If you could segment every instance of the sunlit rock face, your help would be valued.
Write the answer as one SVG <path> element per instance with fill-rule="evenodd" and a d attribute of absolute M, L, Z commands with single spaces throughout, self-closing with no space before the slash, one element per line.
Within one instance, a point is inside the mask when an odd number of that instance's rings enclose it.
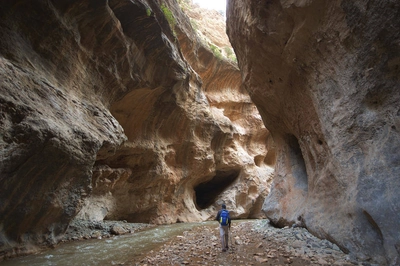
<path fill-rule="evenodd" d="M 275 159 L 273 144 L 257 110 L 246 91 L 241 86 L 240 72 L 235 64 L 227 60 L 215 57 L 208 44 L 201 40 L 192 25 L 189 18 L 174 1 L 164 2 L 174 17 L 173 31 L 188 72 L 187 78 L 170 87 L 142 88 L 133 91 L 111 105 L 111 111 L 122 126 L 128 139 L 114 155 L 104 160 L 98 160 L 94 166 L 93 187 L 93 195 L 87 199 L 84 207 L 77 217 L 89 219 L 122 219 L 134 222 L 166 223 L 196 221 L 214 218 L 222 202 L 226 203 L 234 218 L 266 217 L 261 210 L 263 201 L 268 193 Z M 217 42 L 219 46 L 230 46 L 226 38 L 226 43 Z M 220 16 L 221 28 L 224 20 Z"/>
<path fill-rule="evenodd" d="M 216 58 L 208 46 L 198 40 L 188 18 L 174 1 L 136 1 L 120 0 L 98 1 L 49 1 L 8 1 L 2 4 L 0 12 L 0 134 L 0 182 L 0 257 L 32 252 L 36 245 L 51 245 L 57 242 L 73 218 L 102 219 L 122 219 L 133 222 L 171 223 L 178 221 L 197 221 L 213 218 L 219 205 L 224 201 L 235 217 L 263 217 L 261 206 L 268 192 L 275 156 L 274 145 L 246 91 L 241 86 L 241 77 L 236 65 L 229 61 Z M 168 11 L 173 13 L 175 24 L 171 26 L 164 15 Z"/>
<path fill-rule="evenodd" d="M 394 1 L 229 1 L 227 14 L 228 34 L 237 55 L 242 74 L 242 81 L 259 110 L 264 122 L 274 139 L 277 151 L 275 178 L 271 191 L 264 204 L 263 209 L 272 222 L 280 226 L 301 223 L 317 236 L 334 241 L 344 250 L 363 258 L 369 257 L 381 264 L 398 265 L 400 248 L 400 192 L 400 151 L 400 111 L 399 107 L 400 97 L 400 51 L 399 46 L 400 4 Z"/>

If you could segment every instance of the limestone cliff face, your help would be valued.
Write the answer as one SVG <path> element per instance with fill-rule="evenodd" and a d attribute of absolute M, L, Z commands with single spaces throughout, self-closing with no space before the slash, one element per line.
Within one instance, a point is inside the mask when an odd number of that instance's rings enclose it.
<path fill-rule="evenodd" d="M 268 193 L 274 161 L 273 145 L 258 113 L 248 94 L 241 87 L 241 78 L 237 66 L 226 60 L 216 58 L 209 46 L 201 41 L 193 28 L 187 15 L 181 12 L 181 7 L 174 1 L 166 1 L 167 9 L 174 14 L 173 30 L 176 35 L 175 45 L 179 48 L 186 63 L 188 77 L 167 90 L 163 88 L 141 89 L 133 91 L 111 105 L 111 111 L 124 129 L 129 140 L 113 156 L 96 162 L 93 183 L 94 190 L 92 196 L 88 198 L 78 217 L 93 219 L 123 219 L 135 222 L 165 223 L 195 221 L 214 218 L 219 205 L 224 202 L 230 207 L 233 217 L 243 218 L 250 217 L 265 217 L 261 211 L 262 203 Z"/>
<path fill-rule="evenodd" d="M 175 1 L 140 0 L 76 1 L 35 1 L 19 0 L 3 2 L 0 12 L 0 145 L 1 149 L 0 178 L 0 257 L 32 252 L 35 244 L 49 245 L 57 243 L 59 236 L 64 233 L 70 221 L 76 217 L 91 219 L 123 219 L 133 222 L 167 223 L 211 219 L 214 215 L 218 204 L 225 201 L 235 217 L 260 217 L 262 203 L 268 192 L 274 158 L 273 145 L 257 111 L 241 84 L 240 74 L 236 66 L 227 60 L 216 58 L 211 49 L 199 40 L 189 20 Z M 169 11 L 173 14 L 174 21 L 167 21 Z"/>
<path fill-rule="evenodd" d="M 369 257 L 381 264 L 398 265 L 400 248 L 399 176 L 400 166 L 400 82 L 400 51 L 399 47 L 400 7 L 398 2 L 392 1 L 229 1 L 227 15 L 228 33 L 238 58 L 244 84 L 258 108 L 266 126 L 271 133 L 277 146 L 277 157 L 274 183 L 263 207 L 267 215 L 275 224 L 282 226 L 300 222 L 318 236 L 334 241 L 344 250 L 364 258 Z"/>

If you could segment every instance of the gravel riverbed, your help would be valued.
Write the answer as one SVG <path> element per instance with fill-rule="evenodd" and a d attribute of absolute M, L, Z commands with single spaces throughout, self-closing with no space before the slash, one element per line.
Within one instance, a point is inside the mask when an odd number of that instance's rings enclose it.
<path fill-rule="evenodd" d="M 147 266 L 145 265 L 276 265 L 292 265 L 296 266 L 313 265 L 354 265 L 379 266 L 366 261 L 360 261 L 353 257 L 344 253 L 334 244 L 326 240 L 322 240 L 312 235 L 304 228 L 285 228 L 281 229 L 275 228 L 268 224 L 268 220 L 255 220 L 251 221 L 233 222 L 231 230 L 230 249 L 226 252 L 222 252 L 219 236 L 218 222 L 215 222 L 215 226 L 203 226 L 197 227 L 178 236 L 158 248 L 153 250 L 139 258 L 135 258 L 134 261 L 127 262 L 123 265 Z"/>
<path fill-rule="evenodd" d="M 188 230 L 142 255 L 133 257 L 128 261 L 117 265 L 125 265 L 144 266 L 155 265 L 272 265 L 276 266 L 283 265 L 301 266 L 306 265 L 352 265 L 379 266 L 368 261 L 362 261 L 341 251 L 337 245 L 326 240 L 320 239 L 312 235 L 304 228 L 297 227 L 293 228 L 286 227 L 281 229 L 271 226 L 267 220 L 239 220 L 233 222 L 230 232 L 229 248 L 228 252 L 223 252 L 220 243 L 218 223 L 197 226 L 192 229 Z M 63 240 L 65 242 L 94 238 L 99 239 L 113 237 L 113 236 L 133 233 L 132 237 L 136 237 L 134 233 L 156 226 L 147 224 L 135 224 L 122 221 L 95 221 L 75 220 L 69 227 Z"/>

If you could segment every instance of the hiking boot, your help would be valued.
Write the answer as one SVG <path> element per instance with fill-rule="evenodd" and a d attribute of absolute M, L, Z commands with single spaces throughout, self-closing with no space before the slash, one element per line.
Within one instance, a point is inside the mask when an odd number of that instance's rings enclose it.
<path fill-rule="evenodd" d="M 225 249 L 228 250 L 229 250 L 229 246 L 226 246 Z"/>
<path fill-rule="evenodd" d="M 226 252 L 227 251 L 224 247 L 224 249 L 222 249 L 222 252 Z"/>

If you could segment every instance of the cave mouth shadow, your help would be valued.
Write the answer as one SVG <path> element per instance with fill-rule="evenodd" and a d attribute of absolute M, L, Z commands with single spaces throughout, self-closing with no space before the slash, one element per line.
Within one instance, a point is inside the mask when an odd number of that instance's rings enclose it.
<path fill-rule="evenodd" d="M 217 171 L 215 176 L 209 181 L 201 183 L 194 187 L 195 195 L 195 204 L 197 209 L 200 210 L 205 209 L 212 205 L 215 202 L 216 198 L 230 186 L 232 185 L 235 180 L 239 177 L 240 171 L 241 170 L 235 169 L 234 170 L 222 171 Z"/>
<path fill-rule="evenodd" d="M 286 136 L 288 147 L 288 154 L 290 159 L 291 165 L 291 169 L 293 176 L 295 179 L 295 186 L 307 192 L 308 190 L 308 176 L 306 166 L 300 145 L 298 139 L 293 135 L 289 134 Z"/>

